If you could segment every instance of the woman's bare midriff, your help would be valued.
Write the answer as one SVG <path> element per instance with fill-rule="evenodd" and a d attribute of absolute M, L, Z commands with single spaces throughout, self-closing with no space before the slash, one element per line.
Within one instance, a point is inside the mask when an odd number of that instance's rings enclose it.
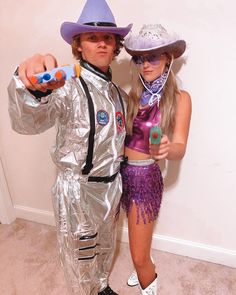
<path fill-rule="evenodd" d="M 146 160 L 151 158 L 149 154 L 147 154 L 140 152 L 137 151 L 129 148 L 127 147 L 125 147 L 125 154 L 128 158 L 130 160 Z"/>

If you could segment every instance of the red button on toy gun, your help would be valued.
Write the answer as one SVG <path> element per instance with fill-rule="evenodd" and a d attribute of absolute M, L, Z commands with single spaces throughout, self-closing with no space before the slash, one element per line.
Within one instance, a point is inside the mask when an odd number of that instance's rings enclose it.
<path fill-rule="evenodd" d="M 157 125 L 155 126 L 153 126 L 150 131 L 150 143 L 153 144 L 159 144 L 161 140 L 162 134 L 161 128 Z"/>
<path fill-rule="evenodd" d="M 37 84 L 46 83 L 51 81 L 55 81 L 68 80 L 73 77 L 79 77 L 80 75 L 81 69 L 79 64 L 75 64 L 77 65 L 70 65 L 54 68 L 54 69 L 50 71 L 46 71 L 41 73 L 35 74 L 36 75 L 30 77 L 30 80 L 32 84 Z"/>

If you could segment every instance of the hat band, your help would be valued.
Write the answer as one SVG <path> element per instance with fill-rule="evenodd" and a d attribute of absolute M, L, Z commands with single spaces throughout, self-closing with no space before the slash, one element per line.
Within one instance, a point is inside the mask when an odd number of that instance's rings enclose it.
<path fill-rule="evenodd" d="M 109 27 L 117 27 L 117 25 L 113 23 L 107 22 L 90 22 L 88 23 L 84 23 L 84 25 L 94 26 Z"/>

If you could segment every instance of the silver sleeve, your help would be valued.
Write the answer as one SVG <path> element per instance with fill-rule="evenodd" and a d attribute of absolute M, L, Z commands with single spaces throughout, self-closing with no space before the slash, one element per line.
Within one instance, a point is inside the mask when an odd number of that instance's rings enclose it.
<path fill-rule="evenodd" d="M 63 104 L 63 95 L 60 95 L 59 92 L 64 92 L 61 90 L 57 91 L 53 91 L 49 96 L 43 97 L 41 101 L 38 100 L 27 90 L 22 82 L 17 75 L 14 75 L 8 87 L 9 101 L 8 109 L 11 121 L 12 128 L 18 133 L 25 134 L 37 134 L 41 133 L 50 128 L 55 124 L 56 119 L 60 117 L 62 112 Z"/>

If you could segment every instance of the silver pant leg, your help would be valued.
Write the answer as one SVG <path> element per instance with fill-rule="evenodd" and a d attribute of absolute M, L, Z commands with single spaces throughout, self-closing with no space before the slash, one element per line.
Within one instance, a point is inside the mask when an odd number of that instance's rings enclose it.
<path fill-rule="evenodd" d="M 115 181 L 108 184 L 98 183 L 93 183 L 89 189 L 87 187 L 87 192 L 90 197 L 90 205 L 93 210 L 95 223 L 99 224 L 98 235 L 98 246 L 97 265 L 99 285 L 99 292 L 106 288 L 111 270 L 113 260 L 116 246 L 117 229 L 119 212 L 119 207 L 122 188 L 121 183 L 121 178 L 120 174 L 116 177 Z"/>
<path fill-rule="evenodd" d="M 117 226 L 118 212 L 116 216 L 117 217 L 109 216 L 111 217 L 106 220 L 108 222 L 103 224 L 101 228 L 98 242 L 100 246 L 100 249 L 98 257 L 97 256 L 98 262 L 98 273 L 100 284 L 100 288 L 99 292 L 106 288 L 111 270 L 113 260 L 115 251 L 117 232 Z"/>
<path fill-rule="evenodd" d="M 102 183 L 79 183 L 78 180 L 72 178 L 66 180 L 59 176 L 54 191 L 54 196 L 53 201 L 58 232 L 58 236 L 60 256 L 68 286 L 71 294 L 76 295 L 97 295 L 100 290 L 104 289 L 107 285 L 114 253 L 116 240 L 116 228 L 117 210 L 121 193 L 121 179 L 119 174 L 114 182 L 106 184 Z"/>

